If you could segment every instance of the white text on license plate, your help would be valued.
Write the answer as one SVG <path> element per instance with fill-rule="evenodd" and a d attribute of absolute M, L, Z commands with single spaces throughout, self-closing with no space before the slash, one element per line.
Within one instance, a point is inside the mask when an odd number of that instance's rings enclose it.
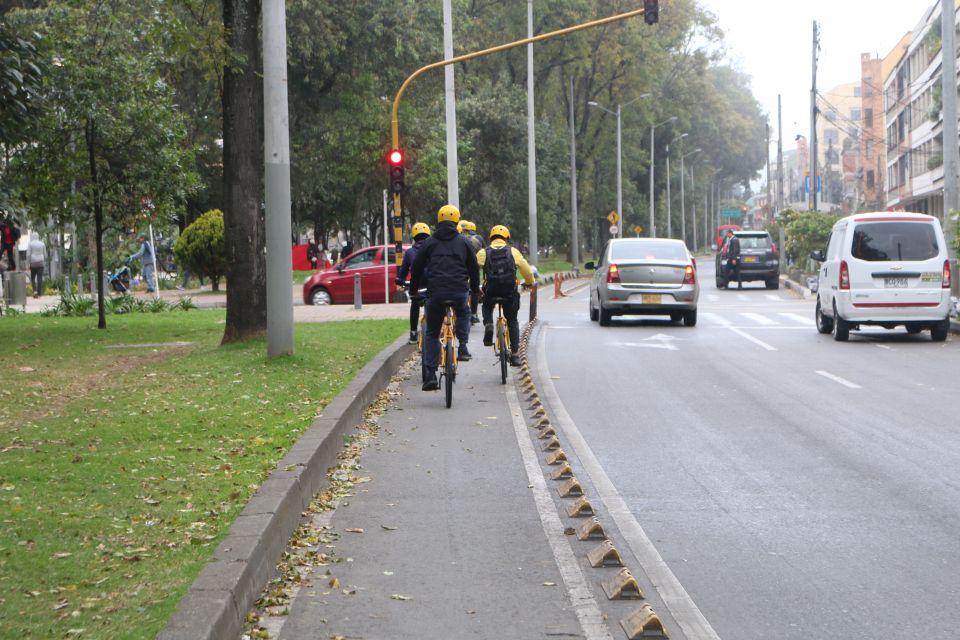
<path fill-rule="evenodd" d="M 908 284 L 907 278 L 903 277 L 886 277 L 885 280 L 885 288 L 907 288 Z"/>

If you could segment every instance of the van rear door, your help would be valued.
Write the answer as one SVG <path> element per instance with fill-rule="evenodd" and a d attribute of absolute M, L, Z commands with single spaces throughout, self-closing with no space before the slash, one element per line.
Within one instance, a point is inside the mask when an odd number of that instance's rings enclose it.
<path fill-rule="evenodd" d="M 856 307 L 922 307 L 939 305 L 944 293 L 942 286 L 944 256 L 946 255 L 944 239 L 938 222 L 933 219 L 878 217 L 857 220 L 852 234 L 851 259 L 849 266 L 851 301 Z"/>

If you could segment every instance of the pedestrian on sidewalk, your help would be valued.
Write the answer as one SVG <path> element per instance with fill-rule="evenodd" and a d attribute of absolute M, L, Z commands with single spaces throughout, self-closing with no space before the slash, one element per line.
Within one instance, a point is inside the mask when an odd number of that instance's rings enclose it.
<path fill-rule="evenodd" d="M 39 298 L 43 293 L 43 279 L 45 263 L 47 258 L 47 254 L 45 245 L 40 239 L 38 233 L 34 232 L 31 235 L 31 240 L 28 246 L 27 254 L 27 258 L 30 268 L 30 280 L 33 291 L 33 298 Z"/>
<path fill-rule="evenodd" d="M 480 275 L 476 256 L 472 248 L 463 236 L 458 233 L 456 226 L 460 219 L 460 212 L 455 206 L 447 204 L 440 208 L 437 215 L 438 224 L 434 233 L 418 251 L 411 270 L 411 291 L 419 291 L 425 280 L 427 291 L 425 310 L 427 320 L 424 338 L 423 357 L 424 372 L 423 391 L 439 390 L 439 381 L 436 374 L 439 364 L 439 332 L 445 313 L 444 301 L 452 299 L 456 318 L 455 332 L 459 343 L 458 360 L 465 362 L 472 358 L 467 346 L 471 327 L 468 294 L 479 296 Z"/>
<path fill-rule="evenodd" d="M 518 316 L 520 305 L 520 294 L 518 289 L 517 270 L 519 270 L 525 284 L 531 287 L 535 281 L 534 271 L 519 250 L 509 244 L 510 236 L 509 229 L 503 225 L 496 225 L 490 229 L 490 246 L 477 253 L 477 259 L 484 275 L 484 298 L 482 308 L 484 327 L 483 345 L 493 346 L 493 298 L 504 298 L 508 301 L 503 304 L 503 312 L 507 322 L 509 334 L 512 366 L 520 366 L 521 362 L 518 352 L 520 341 Z"/>
<path fill-rule="evenodd" d="M 16 244 L 21 235 L 20 229 L 16 227 L 8 216 L 4 216 L 3 222 L 0 226 L 0 261 L 6 255 L 8 260 L 8 265 L 7 269 L 13 271 L 17 271 Z"/>
<path fill-rule="evenodd" d="M 138 251 L 127 259 L 127 263 L 131 262 L 135 259 L 139 259 L 141 266 L 141 272 L 147 287 L 147 293 L 153 293 L 156 289 L 156 283 L 154 267 L 154 251 L 152 245 L 144 234 L 140 234 L 137 239 L 140 244 Z"/>
<path fill-rule="evenodd" d="M 405 286 L 414 261 L 418 251 L 430 236 L 431 232 L 429 226 L 422 222 L 416 222 L 411 229 L 411 234 L 415 243 L 404 252 L 402 263 L 397 272 L 395 283 L 399 288 Z M 410 330 L 409 343 L 417 344 L 420 306 L 423 302 L 418 291 L 411 288 L 409 292 L 410 302 Z"/>

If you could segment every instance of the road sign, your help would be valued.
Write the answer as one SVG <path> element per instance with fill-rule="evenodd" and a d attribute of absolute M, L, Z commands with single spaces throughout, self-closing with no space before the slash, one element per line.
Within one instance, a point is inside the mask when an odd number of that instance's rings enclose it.
<path fill-rule="evenodd" d="M 610 235 L 616 235 L 619 231 L 619 227 L 615 224 L 610 226 L 609 231 Z"/>
<path fill-rule="evenodd" d="M 633 227 L 633 231 L 638 235 L 643 232 L 643 227 L 640 225 L 634 225 Z"/>
<path fill-rule="evenodd" d="M 616 225 L 620 220 L 620 215 L 616 211 L 612 211 L 608 214 L 607 219 L 611 225 Z"/>

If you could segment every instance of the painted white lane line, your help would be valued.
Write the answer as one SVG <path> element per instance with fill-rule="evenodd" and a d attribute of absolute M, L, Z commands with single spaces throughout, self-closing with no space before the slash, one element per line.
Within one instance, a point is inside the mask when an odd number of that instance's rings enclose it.
<path fill-rule="evenodd" d="M 851 389 L 861 389 L 862 387 L 845 379 L 830 373 L 822 370 L 818 370 L 814 372 L 823 377 L 831 380 Z"/>
<path fill-rule="evenodd" d="M 757 324 L 770 326 L 775 325 L 779 325 L 780 323 L 765 316 L 761 314 L 753 313 L 740 313 L 740 315 L 756 322 Z"/>
<path fill-rule="evenodd" d="M 553 412 L 555 420 L 572 445 L 580 462 L 598 493 L 601 500 L 635 556 L 679 626 L 683 629 L 688 640 L 720 640 L 719 636 L 709 623 L 660 554 L 619 493 L 565 408 L 553 384 L 547 363 L 545 347 L 547 325 L 537 343 L 537 363 L 539 390 Z"/>
<path fill-rule="evenodd" d="M 795 321 L 803 325 L 807 326 L 811 326 L 815 325 L 815 320 L 813 317 L 805 316 L 799 314 L 793 313 L 777 313 L 781 316 Z"/>
<path fill-rule="evenodd" d="M 741 301 L 749 301 L 749 297 L 745 294 L 737 294 L 737 299 Z"/>
<path fill-rule="evenodd" d="M 505 389 L 517 441 L 544 532 L 549 544 L 585 638 L 589 640 L 613 640 L 604 618 L 567 538 L 563 533 L 564 528 L 548 488 L 531 440 L 530 429 L 526 426 L 515 388 L 513 383 Z"/>
<path fill-rule="evenodd" d="M 719 295 L 715 294 L 708 294 L 706 297 L 709 302 L 718 302 L 720 298 Z"/>
<path fill-rule="evenodd" d="M 766 294 L 766 296 L 765 296 L 768 300 L 775 301 L 784 301 L 782 300 L 784 299 L 777 295 L 773 294 Z"/>
<path fill-rule="evenodd" d="M 894 349 L 891 347 L 887 345 L 879 344 L 875 344 L 874 346 L 881 349 L 894 351 Z"/>
<path fill-rule="evenodd" d="M 776 348 L 756 338 L 737 327 L 733 326 L 727 319 L 721 316 L 713 314 L 710 314 L 711 318 L 710 319 L 716 322 L 724 328 L 733 332 L 747 340 L 756 344 L 766 350 L 771 351 L 777 351 Z"/>

